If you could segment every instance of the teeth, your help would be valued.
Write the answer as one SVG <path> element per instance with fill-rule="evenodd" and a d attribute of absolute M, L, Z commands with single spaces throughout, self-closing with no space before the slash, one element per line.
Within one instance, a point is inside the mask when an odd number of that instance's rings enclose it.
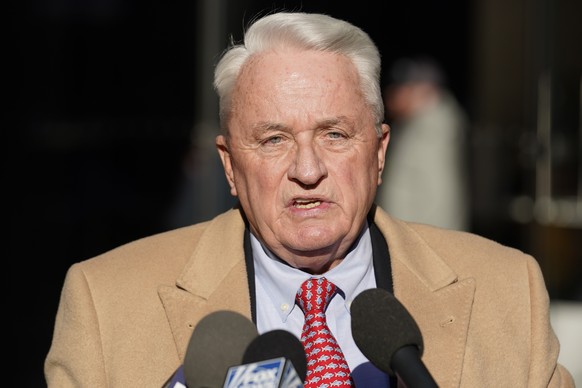
<path fill-rule="evenodd" d="M 308 209 L 316 207 L 320 205 L 321 203 L 321 201 L 305 201 L 299 200 L 295 202 L 295 207 L 299 208 Z"/>

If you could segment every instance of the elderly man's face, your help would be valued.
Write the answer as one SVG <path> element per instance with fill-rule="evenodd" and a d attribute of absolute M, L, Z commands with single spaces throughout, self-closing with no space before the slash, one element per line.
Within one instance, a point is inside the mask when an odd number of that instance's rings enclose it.
<path fill-rule="evenodd" d="M 387 126 L 383 126 L 384 135 L 380 140 L 376 134 L 373 116 L 359 91 L 357 72 L 346 57 L 335 54 L 318 52 L 283 51 L 263 54 L 250 59 L 238 79 L 233 95 L 232 114 L 228 122 L 229 140 L 222 136 L 217 137 L 217 145 L 231 190 L 232 195 L 238 196 L 253 231 L 275 254 L 292 266 L 314 273 L 323 273 L 337 264 L 358 236 L 374 197 L 384 163 L 384 157 L 389 138 Z"/>

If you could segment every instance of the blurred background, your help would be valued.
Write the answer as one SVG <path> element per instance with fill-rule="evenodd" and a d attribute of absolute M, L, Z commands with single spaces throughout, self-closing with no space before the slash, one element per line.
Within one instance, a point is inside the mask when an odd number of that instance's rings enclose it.
<path fill-rule="evenodd" d="M 379 46 L 384 60 L 383 80 L 399 57 L 430 56 L 445 71 L 448 87 L 468 117 L 467 150 L 469 230 L 534 255 L 542 267 L 554 309 L 551 316 L 562 342 L 564 360 L 579 379 L 580 344 L 582 286 L 582 127 L 581 123 L 582 53 L 580 49 L 582 4 L 579 0 L 477 0 L 339 1 L 193 0 L 189 1 L 135 0 L 34 0 L 19 4 L 11 19 L 9 40 L 14 42 L 16 61 L 9 57 L 10 71 L 4 77 L 17 87 L 6 108 L 2 133 L 7 140 L 3 168 L 6 178 L 9 280 L 8 315 L 18 340 L 14 362 L 20 387 L 44 387 L 42 364 L 49 347 L 60 290 L 68 266 L 132 240 L 209 218 L 233 205 L 213 144 L 217 129 L 216 98 L 211 86 L 213 66 L 230 39 L 240 40 L 244 26 L 259 14 L 281 9 L 324 12 L 362 27 Z"/>

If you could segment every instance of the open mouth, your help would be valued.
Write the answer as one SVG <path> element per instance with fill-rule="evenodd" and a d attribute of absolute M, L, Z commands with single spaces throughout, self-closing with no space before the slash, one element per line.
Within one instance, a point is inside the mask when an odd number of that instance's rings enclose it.
<path fill-rule="evenodd" d="M 322 204 L 320 200 L 318 200 L 298 199 L 294 201 L 294 207 L 302 209 L 309 209 L 314 208 Z"/>

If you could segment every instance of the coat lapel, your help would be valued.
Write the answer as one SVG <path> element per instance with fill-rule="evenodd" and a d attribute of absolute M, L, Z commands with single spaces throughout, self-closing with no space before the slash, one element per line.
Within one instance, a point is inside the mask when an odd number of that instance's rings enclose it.
<path fill-rule="evenodd" d="M 406 223 L 392 219 L 380 209 L 376 210 L 375 222 L 387 240 L 392 264 L 394 294 L 409 311 L 416 321 L 422 333 L 424 344 L 423 361 L 441 387 L 457 387 L 460 382 L 463 360 L 475 289 L 474 279 L 469 278 L 460 281 L 457 275 L 429 245 Z"/>
<path fill-rule="evenodd" d="M 243 246 L 244 222 L 238 210 L 231 210 L 209 222 L 188 262 L 176 282 L 176 286 L 160 286 L 158 290 L 175 342 L 179 357 L 182 361 L 193 330 L 201 319 L 212 312 L 220 310 L 229 310 L 237 312 L 251 319 L 250 302 Z M 237 244 L 229 243 L 233 241 L 241 242 Z"/>

